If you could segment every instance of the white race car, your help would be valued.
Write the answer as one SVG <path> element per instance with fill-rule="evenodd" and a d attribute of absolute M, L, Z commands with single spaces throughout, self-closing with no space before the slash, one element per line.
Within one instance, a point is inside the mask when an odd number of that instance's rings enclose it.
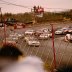
<path fill-rule="evenodd" d="M 41 34 L 38 38 L 39 39 L 48 39 L 49 37 L 49 35 L 45 33 Z"/>
<path fill-rule="evenodd" d="M 55 32 L 56 35 L 63 34 L 63 30 L 61 29 L 57 30 Z"/>
<path fill-rule="evenodd" d="M 13 37 L 20 38 L 24 37 L 24 34 L 16 33 L 11 33 L 9 36 L 13 38 Z"/>
<path fill-rule="evenodd" d="M 30 38 L 26 41 L 29 46 L 40 46 L 40 42 L 36 39 L 38 38 Z"/>
<path fill-rule="evenodd" d="M 36 32 L 33 30 L 26 30 L 25 33 L 25 35 L 32 35 Z"/>

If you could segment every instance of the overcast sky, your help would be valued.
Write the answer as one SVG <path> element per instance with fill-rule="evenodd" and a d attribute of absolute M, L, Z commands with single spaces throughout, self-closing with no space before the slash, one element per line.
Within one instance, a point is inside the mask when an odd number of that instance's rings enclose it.
<path fill-rule="evenodd" d="M 44 7 L 44 10 L 47 11 L 56 11 L 60 10 L 62 9 L 58 9 L 56 8 L 61 8 L 63 9 L 61 10 L 68 9 L 72 9 L 72 0 L 3 0 L 4 1 L 8 2 L 19 5 L 21 5 L 29 7 L 27 8 L 11 5 L 9 4 L 10 5 L 6 4 L 8 5 L 4 4 L 4 2 L 2 2 L 2 0 L 0 0 L 0 6 L 2 9 L 3 14 L 4 13 L 7 12 L 11 13 L 9 12 L 13 13 L 17 13 L 30 12 L 31 10 L 32 9 L 27 9 L 30 8 L 32 8 L 34 5 L 39 6 L 37 5 Z M 51 9 L 46 9 L 48 8 L 53 8 Z M 56 9 L 54 9 L 55 7 Z"/>

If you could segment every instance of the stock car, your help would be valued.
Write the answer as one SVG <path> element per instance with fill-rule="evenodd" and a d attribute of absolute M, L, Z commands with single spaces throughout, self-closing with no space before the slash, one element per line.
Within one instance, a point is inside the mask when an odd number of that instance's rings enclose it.
<path fill-rule="evenodd" d="M 37 38 L 33 37 L 26 37 L 25 39 L 27 44 L 30 46 L 40 46 L 40 43 Z"/>
<path fill-rule="evenodd" d="M 35 35 L 36 36 L 38 36 L 44 32 L 40 30 L 36 30 Z"/>
<path fill-rule="evenodd" d="M 57 29 L 55 32 L 56 35 L 62 34 L 66 34 L 68 32 L 68 28 L 60 28 L 62 29 Z"/>
<path fill-rule="evenodd" d="M 70 34 L 66 34 L 64 38 L 65 41 L 69 41 L 72 42 L 72 35 Z"/>
<path fill-rule="evenodd" d="M 47 38 L 52 37 L 52 32 L 51 34 L 47 33 L 42 33 L 44 34 L 39 34 L 41 35 L 37 38 L 40 39 L 49 39 Z"/>
<path fill-rule="evenodd" d="M 50 30 L 48 28 L 42 28 L 41 31 L 46 33 Z"/>
<path fill-rule="evenodd" d="M 35 34 L 35 31 L 33 30 L 26 30 L 25 33 L 25 35 L 31 35 Z"/>
<path fill-rule="evenodd" d="M 52 33 L 53 32 L 49 31 L 47 33 L 49 37 L 52 37 Z"/>
<path fill-rule="evenodd" d="M 68 32 L 69 28 L 68 27 L 64 27 L 63 29 L 62 27 L 63 32 L 66 34 Z"/>
<path fill-rule="evenodd" d="M 10 44 L 8 43 L 15 45 L 16 45 L 17 42 L 18 41 L 12 38 L 8 37 L 7 39 L 6 37 L 6 45 L 7 43 Z M 3 44 L 5 44 L 5 40 L 3 40 Z"/>
<path fill-rule="evenodd" d="M 32 36 L 25 36 L 24 39 L 26 42 L 30 39 L 35 37 Z"/>
<path fill-rule="evenodd" d="M 49 35 L 48 37 L 48 34 L 41 34 L 39 37 L 39 39 L 48 39 Z"/>
<path fill-rule="evenodd" d="M 60 30 L 56 30 L 55 33 L 56 35 L 63 34 L 63 30 L 59 29 Z"/>
<path fill-rule="evenodd" d="M 13 37 L 20 38 L 24 37 L 24 34 L 16 33 L 12 33 L 8 36 Z"/>
<path fill-rule="evenodd" d="M 51 38 L 52 36 L 52 35 L 51 31 L 47 28 L 44 28 L 37 30 L 35 33 L 36 36 L 40 36 L 41 34 L 45 34 L 45 33 L 49 35 Z"/>

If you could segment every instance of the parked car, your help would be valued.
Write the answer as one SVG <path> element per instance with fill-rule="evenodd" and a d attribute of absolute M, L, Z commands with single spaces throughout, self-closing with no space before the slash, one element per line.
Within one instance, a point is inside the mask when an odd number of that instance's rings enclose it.
<path fill-rule="evenodd" d="M 14 29 L 18 29 L 25 28 L 25 24 L 21 23 L 18 23 L 14 25 Z"/>

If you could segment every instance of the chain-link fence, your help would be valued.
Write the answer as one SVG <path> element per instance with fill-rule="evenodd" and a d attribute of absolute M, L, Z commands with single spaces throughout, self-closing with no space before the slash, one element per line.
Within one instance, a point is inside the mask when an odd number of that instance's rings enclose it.
<path fill-rule="evenodd" d="M 19 39 L 17 44 L 18 48 L 22 49 L 21 50 L 24 54 L 26 56 L 30 55 L 34 55 L 40 57 L 44 62 L 49 64 L 50 68 L 53 64 L 54 57 L 52 56 L 54 56 L 53 53 L 52 43 L 53 45 L 52 40 L 52 38 L 48 38 L 47 40 L 39 40 L 40 44 L 41 45 L 37 47 L 35 46 L 30 46 L 25 42 L 24 38 L 20 39 Z M 70 64 L 72 64 L 72 43 L 68 42 L 65 42 L 63 39 L 65 35 L 55 35 L 54 38 L 54 43 L 55 51 L 56 61 L 56 65 L 57 67 L 63 64 L 67 65 L 66 66 Z M 24 33 L 25 31 L 25 30 L 29 29 L 33 29 L 38 30 L 38 29 L 46 27 L 46 28 L 51 29 L 51 26 L 49 25 L 41 25 L 43 26 L 39 26 L 27 28 L 18 30 L 15 30 L 15 32 L 21 33 L 19 32 Z M 61 27 L 58 25 L 54 25 L 54 29 L 58 27 L 58 26 Z M 62 26 L 62 27 L 66 24 L 60 26 Z"/>

